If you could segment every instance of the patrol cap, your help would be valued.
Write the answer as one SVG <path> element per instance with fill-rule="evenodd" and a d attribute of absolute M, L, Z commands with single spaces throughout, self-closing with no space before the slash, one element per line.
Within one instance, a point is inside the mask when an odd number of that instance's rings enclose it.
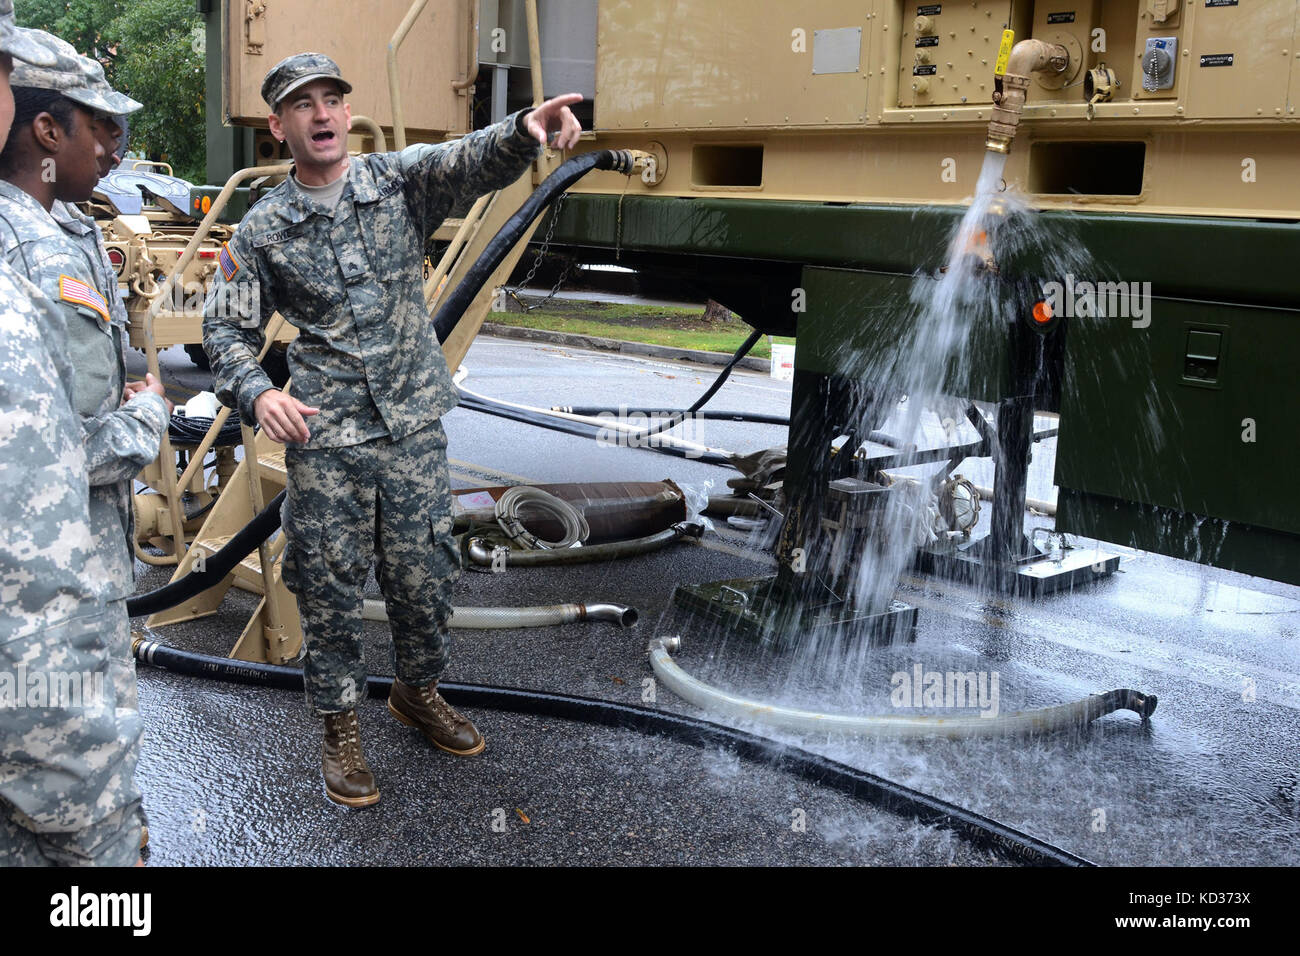
<path fill-rule="evenodd" d="M 57 57 L 30 36 L 34 31 L 18 27 L 15 20 L 13 0 L 0 0 L 0 52 L 10 54 L 15 60 L 40 66 L 54 66 Z"/>
<path fill-rule="evenodd" d="M 111 114 L 115 112 L 113 104 L 101 94 L 89 86 L 89 81 L 82 67 L 79 56 L 67 42 L 46 32 L 33 30 L 28 34 L 55 58 L 55 65 L 46 67 L 22 63 L 16 66 L 11 76 L 11 86 L 52 90 L 89 109 Z"/>
<path fill-rule="evenodd" d="M 90 88 L 101 95 L 113 107 L 110 112 L 115 116 L 123 116 L 137 111 L 143 108 L 143 104 L 113 89 L 106 81 L 103 66 L 99 61 L 81 54 L 79 61 Z"/>
<path fill-rule="evenodd" d="M 266 75 L 261 88 L 261 94 L 273 111 L 285 96 L 309 82 L 319 79 L 330 79 L 336 81 L 344 94 L 352 93 L 352 86 L 342 78 L 338 65 L 329 57 L 323 54 L 307 52 L 289 56 L 273 67 Z"/>

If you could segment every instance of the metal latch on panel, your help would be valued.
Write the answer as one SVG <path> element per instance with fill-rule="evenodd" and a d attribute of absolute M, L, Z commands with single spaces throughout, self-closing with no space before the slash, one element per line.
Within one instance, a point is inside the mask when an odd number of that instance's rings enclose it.
<path fill-rule="evenodd" d="M 1175 67 L 1178 41 L 1176 37 L 1155 37 L 1146 39 L 1146 46 L 1142 61 L 1143 78 L 1142 87 L 1145 92 L 1152 92 L 1173 88 L 1175 80 Z"/>
<path fill-rule="evenodd" d="M 266 20 L 267 4 L 266 0 L 245 0 L 245 32 L 246 38 L 245 53 L 255 55 L 262 55 L 266 37 Z"/>
<path fill-rule="evenodd" d="M 1214 383 L 1218 382 L 1222 349 L 1222 333 L 1208 330 L 1188 330 L 1183 373 L 1184 379 L 1203 383 Z"/>
<path fill-rule="evenodd" d="M 1178 0 L 1147 0 L 1147 11 L 1154 22 L 1163 24 L 1175 19 L 1179 6 Z"/>

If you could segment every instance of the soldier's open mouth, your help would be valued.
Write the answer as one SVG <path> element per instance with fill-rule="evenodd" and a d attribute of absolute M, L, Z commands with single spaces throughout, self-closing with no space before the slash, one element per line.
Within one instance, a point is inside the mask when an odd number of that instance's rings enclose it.
<path fill-rule="evenodd" d="M 329 142 L 335 138 L 335 134 L 331 131 L 323 131 L 312 135 L 312 141 L 320 143 Z"/>

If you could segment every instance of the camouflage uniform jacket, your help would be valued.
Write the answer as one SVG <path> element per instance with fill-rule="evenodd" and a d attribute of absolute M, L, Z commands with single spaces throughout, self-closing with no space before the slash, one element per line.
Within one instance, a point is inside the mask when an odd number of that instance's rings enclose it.
<path fill-rule="evenodd" d="M 53 204 L 50 213 L 55 222 L 79 244 L 94 267 L 97 279 L 96 288 L 109 304 L 111 325 L 122 330 L 124 338 L 128 333 L 128 315 L 120 291 L 117 275 L 109 259 L 102 232 L 95 220 L 72 205 L 56 200 Z"/>
<path fill-rule="evenodd" d="M 103 698 L 63 707 L 50 698 L 32 704 L 32 688 L 65 674 L 108 675 L 106 573 L 90 525 L 82 428 L 69 400 L 74 374 L 63 348 L 66 331 L 62 314 L 40 291 L 0 262 L 0 513 L 0 724 L 0 799 L 20 812 L 23 824 L 44 837 L 46 850 L 59 862 L 93 862 L 112 847 L 130 863 L 130 848 L 121 847 L 125 810 L 140 798 L 123 770 L 130 746 L 115 709 L 112 688 Z"/>
<path fill-rule="evenodd" d="M 92 258 L 30 195 L 8 182 L 0 179 L 0 254 L 60 307 L 67 329 L 67 351 L 75 372 L 71 394 L 74 408 L 82 418 L 91 496 L 91 522 L 112 586 L 109 600 L 126 599 L 134 590 L 134 558 L 129 536 L 133 533 L 132 478 L 156 457 L 169 418 L 163 398 L 145 391 L 122 405 L 124 384 L 123 329 L 112 325 L 106 297 L 99 292 L 97 274 Z"/>
<path fill-rule="evenodd" d="M 353 158 L 339 203 L 331 211 L 306 195 L 291 176 L 252 207 L 221 254 L 220 267 L 205 305 L 204 346 L 211 359 L 217 396 L 246 422 L 255 422 L 254 401 L 273 384 L 255 361 L 269 317 L 278 310 L 300 333 L 287 350 L 294 398 L 321 410 L 307 422 L 312 436 L 303 448 L 344 447 L 387 435 L 396 441 L 429 425 L 456 404 L 455 392 L 423 298 L 422 265 L 426 240 L 456 204 L 510 184 L 523 173 L 541 148 L 523 129 L 521 112 L 457 141 Z"/>

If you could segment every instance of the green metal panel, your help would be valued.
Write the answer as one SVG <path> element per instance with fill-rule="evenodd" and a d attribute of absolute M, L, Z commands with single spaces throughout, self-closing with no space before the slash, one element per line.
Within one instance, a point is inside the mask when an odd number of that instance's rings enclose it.
<path fill-rule="evenodd" d="M 933 279 L 871 272 L 809 267 L 803 271 L 807 310 L 800 318 L 795 359 L 796 369 L 825 374 L 864 379 L 869 386 L 888 387 L 889 382 L 872 380 L 908 352 L 917 310 L 911 299 L 915 282 L 929 283 Z M 1009 393 L 1008 337 L 991 316 L 971 316 L 968 343 L 950 364 L 945 379 L 947 392 L 995 402 Z"/>
<path fill-rule="evenodd" d="M 232 225 L 239 223 L 248 210 L 250 187 L 236 187 L 218 218 L 219 222 Z M 190 192 L 190 212 L 196 219 L 202 219 L 205 213 L 201 203 L 204 197 L 214 202 L 224 187 L 212 186 L 193 187 Z"/>
<path fill-rule="evenodd" d="M 857 205 L 773 201 L 626 196 L 622 201 L 621 225 L 618 196 L 574 193 L 566 199 L 554 236 L 556 244 L 784 261 L 901 273 L 936 270 L 943 264 L 947 242 L 964 210 L 960 207 Z M 1109 279 L 1152 282 L 1156 294 L 1289 307 L 1298 300 L 1295 264 L 1300 261 L 1300 223 L 1201 217 L 1154 216 L 1129 213 L 1084 213 L 1045 211 L 1039 217 L 1045 227 L 1060 233 L 1060 242 L 1082 244 L 1097 261 L 1097 271 Z M 1014 273 L 1017 263 L 1002 261 L 1003 273 Z"/>
<path fill-rule="evenodd" d="M 1069 320 L 1057 461 L 1060 494 L 1058 528 L 1300 584 L 1300 511 L 1290 485 L 1300 466 L 1295 424 L 1300 418 L 1295 366 L 1300 344 L 1299 222 L 1047 211 L 1039 219 L 1065 243 L 1079 243 L 1094 259 L 1092 280 L 1151 283 L 1151 325 L 1143 330 L 1127 319 Z M 756 275 L 775 262 L 802 263 L 808 311 L 799 317 L 796 368 L 803 375 L 853 379 L 873 354 L 898 348 L 914 312 L 906 306 L 913 275 L 937 270 L 962 209 L 951 207 L 843 205 L 722 199 L 626 197 L 620 210 L 618 197 L 574 194 L 566 201 L 555 231 L 555 244 L 659 254 L 753 259 Z M 986 317 L 974 323 L 972 375 L 948 375 L 949 391 L 992 400 L 1008 392 L 1006 338 Z M 1003 277 L 1036 272 L 1037 263 L 1001 260 Z M 1255 441 L 1242 441 L 1252 422 Z"/>
<path fill-rule="evenodd" d="M 1113 499 L 1062 488 L 1058 500 L 1057 528 L 1079 531 L 1100 539 L 1300 586 L 1300 537 L 1283 532 Z"/>
<path fill-rule="evenodd" d="M 1136 328 L 1126 319 L 1073 320 L 1069 331 L 1057 466 L 1057 483 L 1065 489 L 1300 535 L 1300 508 L 1289 489 L 1300 468 L 1295 422 L 1300 419 L 1300 393 L 1295 389 L 1297 342 L 1300 337 L 1300 310 L 1233 306 L 1220 303 L 1155 299 L 1148 328 Z M 1100 537 L 1100 518 L 1087 518 L 1096 509 L 1071 508 L 1062 515 L 1062 524 Z M 1186 536 L 1183 528 L 1170 529 L 1176 543 Z M 1189 547 L 1178 542 L 1173 553 L 1185 554 Z"/>

